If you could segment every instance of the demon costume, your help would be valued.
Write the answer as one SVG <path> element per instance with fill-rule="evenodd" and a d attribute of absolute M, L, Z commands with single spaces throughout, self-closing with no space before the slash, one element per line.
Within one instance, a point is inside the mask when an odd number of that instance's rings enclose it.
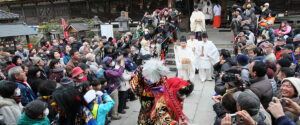
<path fill-rule="evenodd" d="M 159 59 L 155 59 L 153 58 L 145 62 L 145 64 L 141 67 L 143 67 L 142 71 L 140 70 L 138 71 L 136 76 L 130 81 L 131 87 L 133 91 L 139 98 L 141 106 L 140 112 L 138 118 L 138 125 L 153 125 L 154 121 L 150 119 L 150 112 L 153 106 L 155 99 L 155 93 L 160 89 L 156 89 L 160 87 L 166 79 L 165 75 L 169 72 L 169 69 L 165 66 L 163 64 L 164 62 Z"/>
<path fill-rule="evenodd" d="M 184 123 L 188 123 L 189 119 L 187 118 L 183 112 L 183 106 L 184 98 L 190 94 L 193 90 L 193 84 L 182 79 L 178 78 L 170 78 L 172 79 L 165 80 L 163 84 L 163 92 L 156 94 L 155 101 L 155 103 L 151 111 L 151 120 L 154 120 L 154 124 L 157 125 L 170 125 Z"/>

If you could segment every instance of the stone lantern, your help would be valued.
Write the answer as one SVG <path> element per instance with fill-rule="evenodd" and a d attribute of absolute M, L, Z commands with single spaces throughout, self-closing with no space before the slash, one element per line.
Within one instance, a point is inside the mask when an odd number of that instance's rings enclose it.
<path fill-rule="evenodd" d="M 100 28 L 101 23 L 102 25 L 102 21 L 97 17 L 99 16 L 94 16 L 93 20 L 90 24 L 91 28 L 92 26 L 91 31 L 94 32 L 95 36 L 99 36 Z"/>
<path fill-rule="evenodd" d="M 51 35 L 50 36 L 52 40 L 55 39 L 56 39 L 60 37 L 56 37 L 61 33 L 59 32 L 54 29 L 53 28 L 50 32 Z"/>
<path fill-rule="evenodd" d="M 121 16 L 114 20 L 119 22 L 119 27 L 118 31 L 120 32 L 124 32 L 129 31 L 129 22 L 131 19 L 127 16 L 125 16 L 125 11 L 121 11 Z"/>

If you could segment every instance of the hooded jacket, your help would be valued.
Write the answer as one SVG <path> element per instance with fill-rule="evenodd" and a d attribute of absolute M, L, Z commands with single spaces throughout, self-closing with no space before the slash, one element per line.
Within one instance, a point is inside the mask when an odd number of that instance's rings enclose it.
<path fill-rule="evenodd" d="M 291 99 L 298 104 L 300 104 L 300 97 L 299 99 L 300 93 L 299 94 L 300 90 L 300 86 L 299 82 L 300 84 L 300 79 L 298 78 L 292 77 L 288 77 L 290 78 L 286 78 L 282 80 L 281 84 L 286 81 L 288 81 L 293 85 L 296 90 L 298 94 L 298 95 L 295 96 L 297 97 L 291 98 Z M 284 112 L 286 115 L 287 116 L 295 122 L 299 121 L 299 115 L 297 115 L 293 113 L 288 111 L 284 111 Z"/>
<path fill-rule="evenodd" d="M 23 113 L 22 114 L 19 120 L 18 121 L 18 125 L 50 125 L 50 120 L 46 117 L 42 120 L 34 120 L 30 118 L 27 116 L 26 116 L 25 112 Z"/>
<path fill-rule="evenodd" d="M 0 96 L 0 115 L 1 113 L 4 117 L 4 121 L 6 125 L 16 125 L 18 120 L 21 115 L 22 110 L 23 106 L 19 104 L 17 104 L 15 100 L 8 98 L 4 98 Z"/>

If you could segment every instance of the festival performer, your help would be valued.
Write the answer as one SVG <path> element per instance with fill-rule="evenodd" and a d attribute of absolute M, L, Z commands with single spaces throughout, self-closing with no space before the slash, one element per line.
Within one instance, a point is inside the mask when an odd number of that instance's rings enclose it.
<path fill-rule="evenodd" d="M 151 119 L 154 120 L 154 124 L 157 125 L 166 125 L 185 124 L 189 124 L 189 120 L 183 112 L 183 104 L 184 100 L 193 90 L 194 86 L 190 81 L 186 81 L 182 79 L 178 78 L 173 78 L 166 80 L 163 84 L 163 92 L 157 93 L 155 99 L 155 103 L 152 110 L 151 111 Z"/>
<path fill-rule="evenodd" d="M 155 99 L 155 92 L 160 91 L 158 86 L 162 86 L 164 81 L 167 79 L 166 74 L 170 72 L 168 67 L 167 67 L 163 64 L 164 62 L 159 59 L 154 58 L 150 58 L 152 59 L 145 61 L 145 64 L 142 65 L 142 70 L 140 66 L 137 72 L 136 77 L 135 75 L 131 81 L 130 80 L 131 87 L 134 93 L 138 96 L 140 101 L 141 107 L 138 118 L 138 125 L 150 125 L 154 124 L 154 120 L 151 120 L 150 116 L 150 112 L 153 106 Z"/>
<path fill-rule="evenodd" d="M 200 41 L 196 49 L 196 56 L 194 62 L 195 67 L 198 69 L 199 69 L 199 76 L 201 81 L 203 82 L 207 80 L 212 80 L 213 70 L 213 65 L 219 61 L 219 54 L 218 50 L 212 41 L 209 41 L 208 38 L 207 33 L 203 33 L 202 36 L 203 37 L 203 41 Z"/>
<path fill-rule="evenodd" d="M 190 26 L 191 28 L 191 32 L 195 32 L 196 38 L 197 39 L 200 41 L 202 40 L 201 35 L 202 32 L 206 31 L 205 26 L 205 14 L 204 16 L 203 12 L 199 11 L 198 5 L 196 5 L 195 7 L 194 5 L 194 10 L 190 18 L 190 22 L 191 22 Z"/>
<path fill-rule="evenodd" d="M 187 47 L 191 48 L 193 51 L 194 54 L 195 52 L 195 50 L 197 46 L 199 41 L 196 39 L 195 40 L 195 35 L 192 31 L 190 34 L 190 38 L 191 39 L 187 40 Z"/>
<path fill-rule="evenodd" d="M 195 69 L 192 63 L 193 59 L 194 61 L 194 57 L 193 50 L 191 48 L 187 47 L 187 43 L 186 38 L 185 36 L 181 36 L 180 41 L 180 46 L 177 47 L 177 45 L 174 46 L 174 49 L 176 65 L 178 73 L 178 77 L 183 79 L 186 80 L 192 80 L 195 74 Z"/>

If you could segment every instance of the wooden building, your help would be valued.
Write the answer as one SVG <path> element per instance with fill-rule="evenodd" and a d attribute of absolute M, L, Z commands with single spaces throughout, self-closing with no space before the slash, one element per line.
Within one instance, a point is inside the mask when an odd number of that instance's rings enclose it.
<path fill-rule="evenodd" d="M 140 20 L 146 11 L 151 12 L 157 9 L 162 9 L 166 7 L 170 7 L 173 8 L 177 6 L 176 0 L 11 0 L 7 1 L 0 2 L 0 9 L 5 8 L 11 12 L 16 13 L 20 15 L 20 20 L 25 22 L 30 25 L 37 25 L 41 24 L 46 21 L 56 18 L 58 19 L 63 18 L 67 20 L 73 18 L 80 17 L 87 18 L 91 18 L 97 15 L 101 21 L 105 22 L 112 21 L 118 17 L 120 12 L 124 10 L 129 12 L 129 16 L 135 21 Z M 278 13 L 287 11 L 291 14 L 295 14 L 300 13 L 298 10 L 300 5 L 300 0 L 252 0 L 259 6 L 264 4 L 262 3 L 269 2 L 270 4 L 270 8 Z M 193 10 L 193 6 L 195 1 L 196 2 L 200 0 L 179 0 L 182 4 L 183 8 L 182 10 L 184 15 L 189 16 Z M 226 8 L 237 2 L 241 4 L 245 2 L 245 0 L 222 0 L 222 8 Z M 211 0 L 216 1 L 218 0 Z"/>
<path fill-rule="evenodd" d="M 88 24 L 84 23 L 71 23 L 66 27 L 65 31 L 68 31 L 69 34 L 67 35 L 72 36 L 76 38 L 80 38 L 78 37 L 82 35 L 86 36 L 86 32 L 90 30 Z"/>

